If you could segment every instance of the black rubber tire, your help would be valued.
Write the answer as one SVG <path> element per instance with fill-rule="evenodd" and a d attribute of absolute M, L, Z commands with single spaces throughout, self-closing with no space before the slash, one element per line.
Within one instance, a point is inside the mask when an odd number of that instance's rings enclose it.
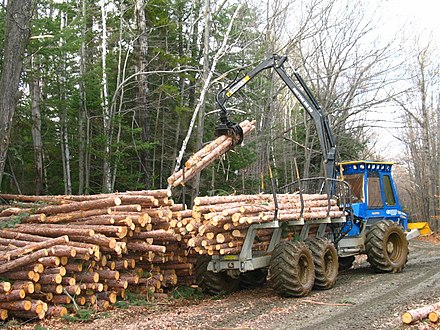
<path fill-rule="evenodd" d="M 207 267 L 212 257 L 206 256 L 200 256 L 197 260 L 195 267 L 196 280 L 196 284 L 201 288 L 203 292 L 207 294 L 214 295 L 228 294 L 238 290 L 239 284 L 239 280 L 230 277 L 224 272 L 215 273 L 207 270 Z"/>
<path fill-rule="evenodd" d="M 345 257 L 339 257 L 338 259 L 339 267 L 339 271 L 344 271 L 349 269 L 352 267 L 355 260 L 355 256 L 349 256 Z"/>
<path fill-rule="evenodd" d="M 329 240 L 325 238 L 320 237 L 316 237 L 306 241 L 307 244 L 312 253 L 314 262 L 315 273 L 315 277 L 314 288 L 317 289 L 324 290 L 332 288 L 336 282 L 338 274 L 338 256 L 337 251 L 333 243 Z"/>
<path fill-rule="evenodd" d="M 379 272 L 389 272 L 393 273 L 400 272 L 405 266 L 407 262 L 408 252 L 408 242 L 404 233 L 400 225 L 390 220 L 381 220 L 373 225 L 368 232 L 366 236 L 366 248 L 367 260 L 374 269 Z"/>
<path fill-rule="evenodd" d="M 268 272 L 267 269 L 255 269 L 257 270 L 250 271 L 240 274 L 239 281 L 240 290 L 241 289 L 251 289 L 261 287 L 266 283 L 267 276 Z"/>
<path fill-rule="evenodd" d="M 312 253 L 305 242 L 295 241 L 285 241 L 278 244 L 272 253 L 269 270 L 271 285 L 276 292 L 282 296 L 287 297 L 300 297 L 308 295 L 313 287 L 315 276 L 315 271 Z"/>

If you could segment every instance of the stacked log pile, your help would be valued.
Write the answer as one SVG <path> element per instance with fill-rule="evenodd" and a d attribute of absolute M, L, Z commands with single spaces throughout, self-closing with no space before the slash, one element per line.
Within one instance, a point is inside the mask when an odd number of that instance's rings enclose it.
<path fill-rule="evenodd" d="M 174 187 L 185 184 L 197 174 L 210 165 L 216 160 L 221 158 L 224 154 L 233 148 L 235 144 L 233 136 L 222 135 L 201 149 L 190 157 L 185 163 L 184 168 L 172 174 L 167 180 L 168 183 Z M 243 130 L 244 137 L 254 130 L 255 130 L 255 120 L 251 122 L 248 119 L 239 124 Z"/>
<path fill-rule="evenodd" d="M 215 255 L 236 254 L 240 253 L 249 225 L 274 221 L 275 214 L 275 202 L 272 194 L 260 194 L 258 195 L 218 196 L 210 197 L 200 197 L 195 199 L 192 213 L 191 232 L 193 236 L 188 242 L 188 246 L 193 248 L 200 254 Z M 281 221 L 293 221 L 332 218 L 339 218 L 343 216 L 343 212 L 338 208 L 336 200 L 330 199 L 324 194 L 314 194 L 302 195 L 304 207 L 302 206 L 299 194 L 277 194 L 278 211 L 277 219 Z M 265 250 L 269 244 L 273 228 L 258 230 L 253 246 L 253 250 Z"/>
<path fill-rule="evenodd" d="M 15 219 L 19 221 L 14 227 L 0 230 L 0 321 L 12 316 L 24 318 L 42 318 L 46 316 L 62 315 L 68 312 L 65 306 L 74 300 L 77 305 L 89 304 L 99 309 L 104 309 L 117 300 L 125 297 L 127 289 L 149 293 L 154 292 L 159 293 L 178 284 L 191 282 L 193 266 L 186 245 L 190 236 L 184 229 L 183 220 L 188 214 L 182 205 L 172 203 L 169 189 L 83 196 L 38 196 L 0 195 L 4 200 L 13 201 L 19 206 L 9 207 L 0 212 L 2 224 Z"/>

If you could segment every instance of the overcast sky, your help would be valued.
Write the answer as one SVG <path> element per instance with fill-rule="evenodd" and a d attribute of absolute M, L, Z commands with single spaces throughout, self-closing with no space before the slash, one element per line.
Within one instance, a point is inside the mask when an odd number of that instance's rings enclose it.
<path fill-rule="evenodd" d="M 372 8 L 379 8 L 378 12 L 381 16 L 381 20 L 383 24 L 384 34 L 388 33 L 390 37 L 401 32 L 405 37 L 418 36 L 421 43 L 425 45 L 429 41 L 432 47 L 439 51 L 440 47 L 440 1 L 436 0 L 369 0 L 372 4 Z M 395 108 L 388 107 L 382 109 L 383 113 L 379 115 L 376 113 L 371 115 L 375 117 L 380 116 L 382 120 L 387 120 L 389 128 L 375 129 L 379 136 L 377 148 L 381 155 L 386 156 L 388 160 L 398 162 L 401 158 L 403 147 L 401 143 L 392 136 L 398 134 L 395 127 L 400 125 L 398 122 L 399 111 Z M 414 43 L 410 42 L 407 44 L 409 52 L 414 47 Z"/>

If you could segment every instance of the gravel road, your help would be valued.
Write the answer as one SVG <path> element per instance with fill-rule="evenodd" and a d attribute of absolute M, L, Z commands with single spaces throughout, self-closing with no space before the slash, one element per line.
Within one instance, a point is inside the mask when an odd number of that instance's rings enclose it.
<path fill-rule="evenodd" d="M 46 321 L 40 325 L 50 329 L 73 329 L 77 330 L 94 329 L 256 329 L 324 329 L 328 330 L 339 329 L 433 329 L 432 325 L 421 323 L 410 326 L 403 326 L 399 318 L 405 310 L 440 301 L 440 245 L 422 241 L 411 241 L 409 260 L 403 272 L 395 274 L 378 274 L 371 270 L 365 258 L 358 258 L 353 268 L 340 274 L 335 287 L 325 291 L 314 291 L 306 298 L 283 298 L 276 295 L 269 286 L 258 289 L 241 291 L 217 300 L 210 298 L 192 301 L 178 301 L 171 304 L 159 304 L 152 307 L 132 307 L 126 310 L 116 309 L 110 312 L 108 317 L 81 324 L 66 323 L 62 321 Z"/>

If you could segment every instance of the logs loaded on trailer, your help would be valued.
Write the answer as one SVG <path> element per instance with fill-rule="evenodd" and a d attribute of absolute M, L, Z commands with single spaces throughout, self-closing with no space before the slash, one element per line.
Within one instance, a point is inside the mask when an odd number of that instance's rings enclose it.
<path fill-rule="evenodd" d="M 340 218 L 344 215 L 338 206 L 336 200 L 328 198 L 326 194 L 283 194 L 276 194 L 277 205 L 272 194 L 258 194 L 256 195 L 218 196 L 208 197 L 199 197 L 195 199 L 192 211 L 192 219 L 191 228 L 194 228 L 192 238 L 188 240 L 188 246 L 193 248 L 200 254 L 215 255 L 239 254 L 250 225 L 270 222 L 274 221 L 276 213 L 276 219 L 282 222 L 289 221 L 304 221 L 331 218 Z M 257 234 L 253 247 L 254 250 L 266 249 L 272 236 L 273 229 L 260 229 Z"/>
<path fill-rule="evenodd" d="M 11 228 L 0 229 L 0 321 L 11 317 L 30 318 L 42 318 L 48 316 L 62 315 L 68 312 L 67 306 L 74 301 L 79 305 L 89 304 L 100 310 L 125 297 L 128 290 L 157 294 L 181 284 L 191 284 L 193 280 L 193 257 L 186 248 L 187 242 L 191 236 L 182 225 L 182 214 L 187 213 L 184 206 L 173 202 L 170 191 L 164 189 L 84 196 L 48 196 L 0 195 L 2 199 L 14 204 L 0 211 L 1 227 L 18 222 Z"/>

